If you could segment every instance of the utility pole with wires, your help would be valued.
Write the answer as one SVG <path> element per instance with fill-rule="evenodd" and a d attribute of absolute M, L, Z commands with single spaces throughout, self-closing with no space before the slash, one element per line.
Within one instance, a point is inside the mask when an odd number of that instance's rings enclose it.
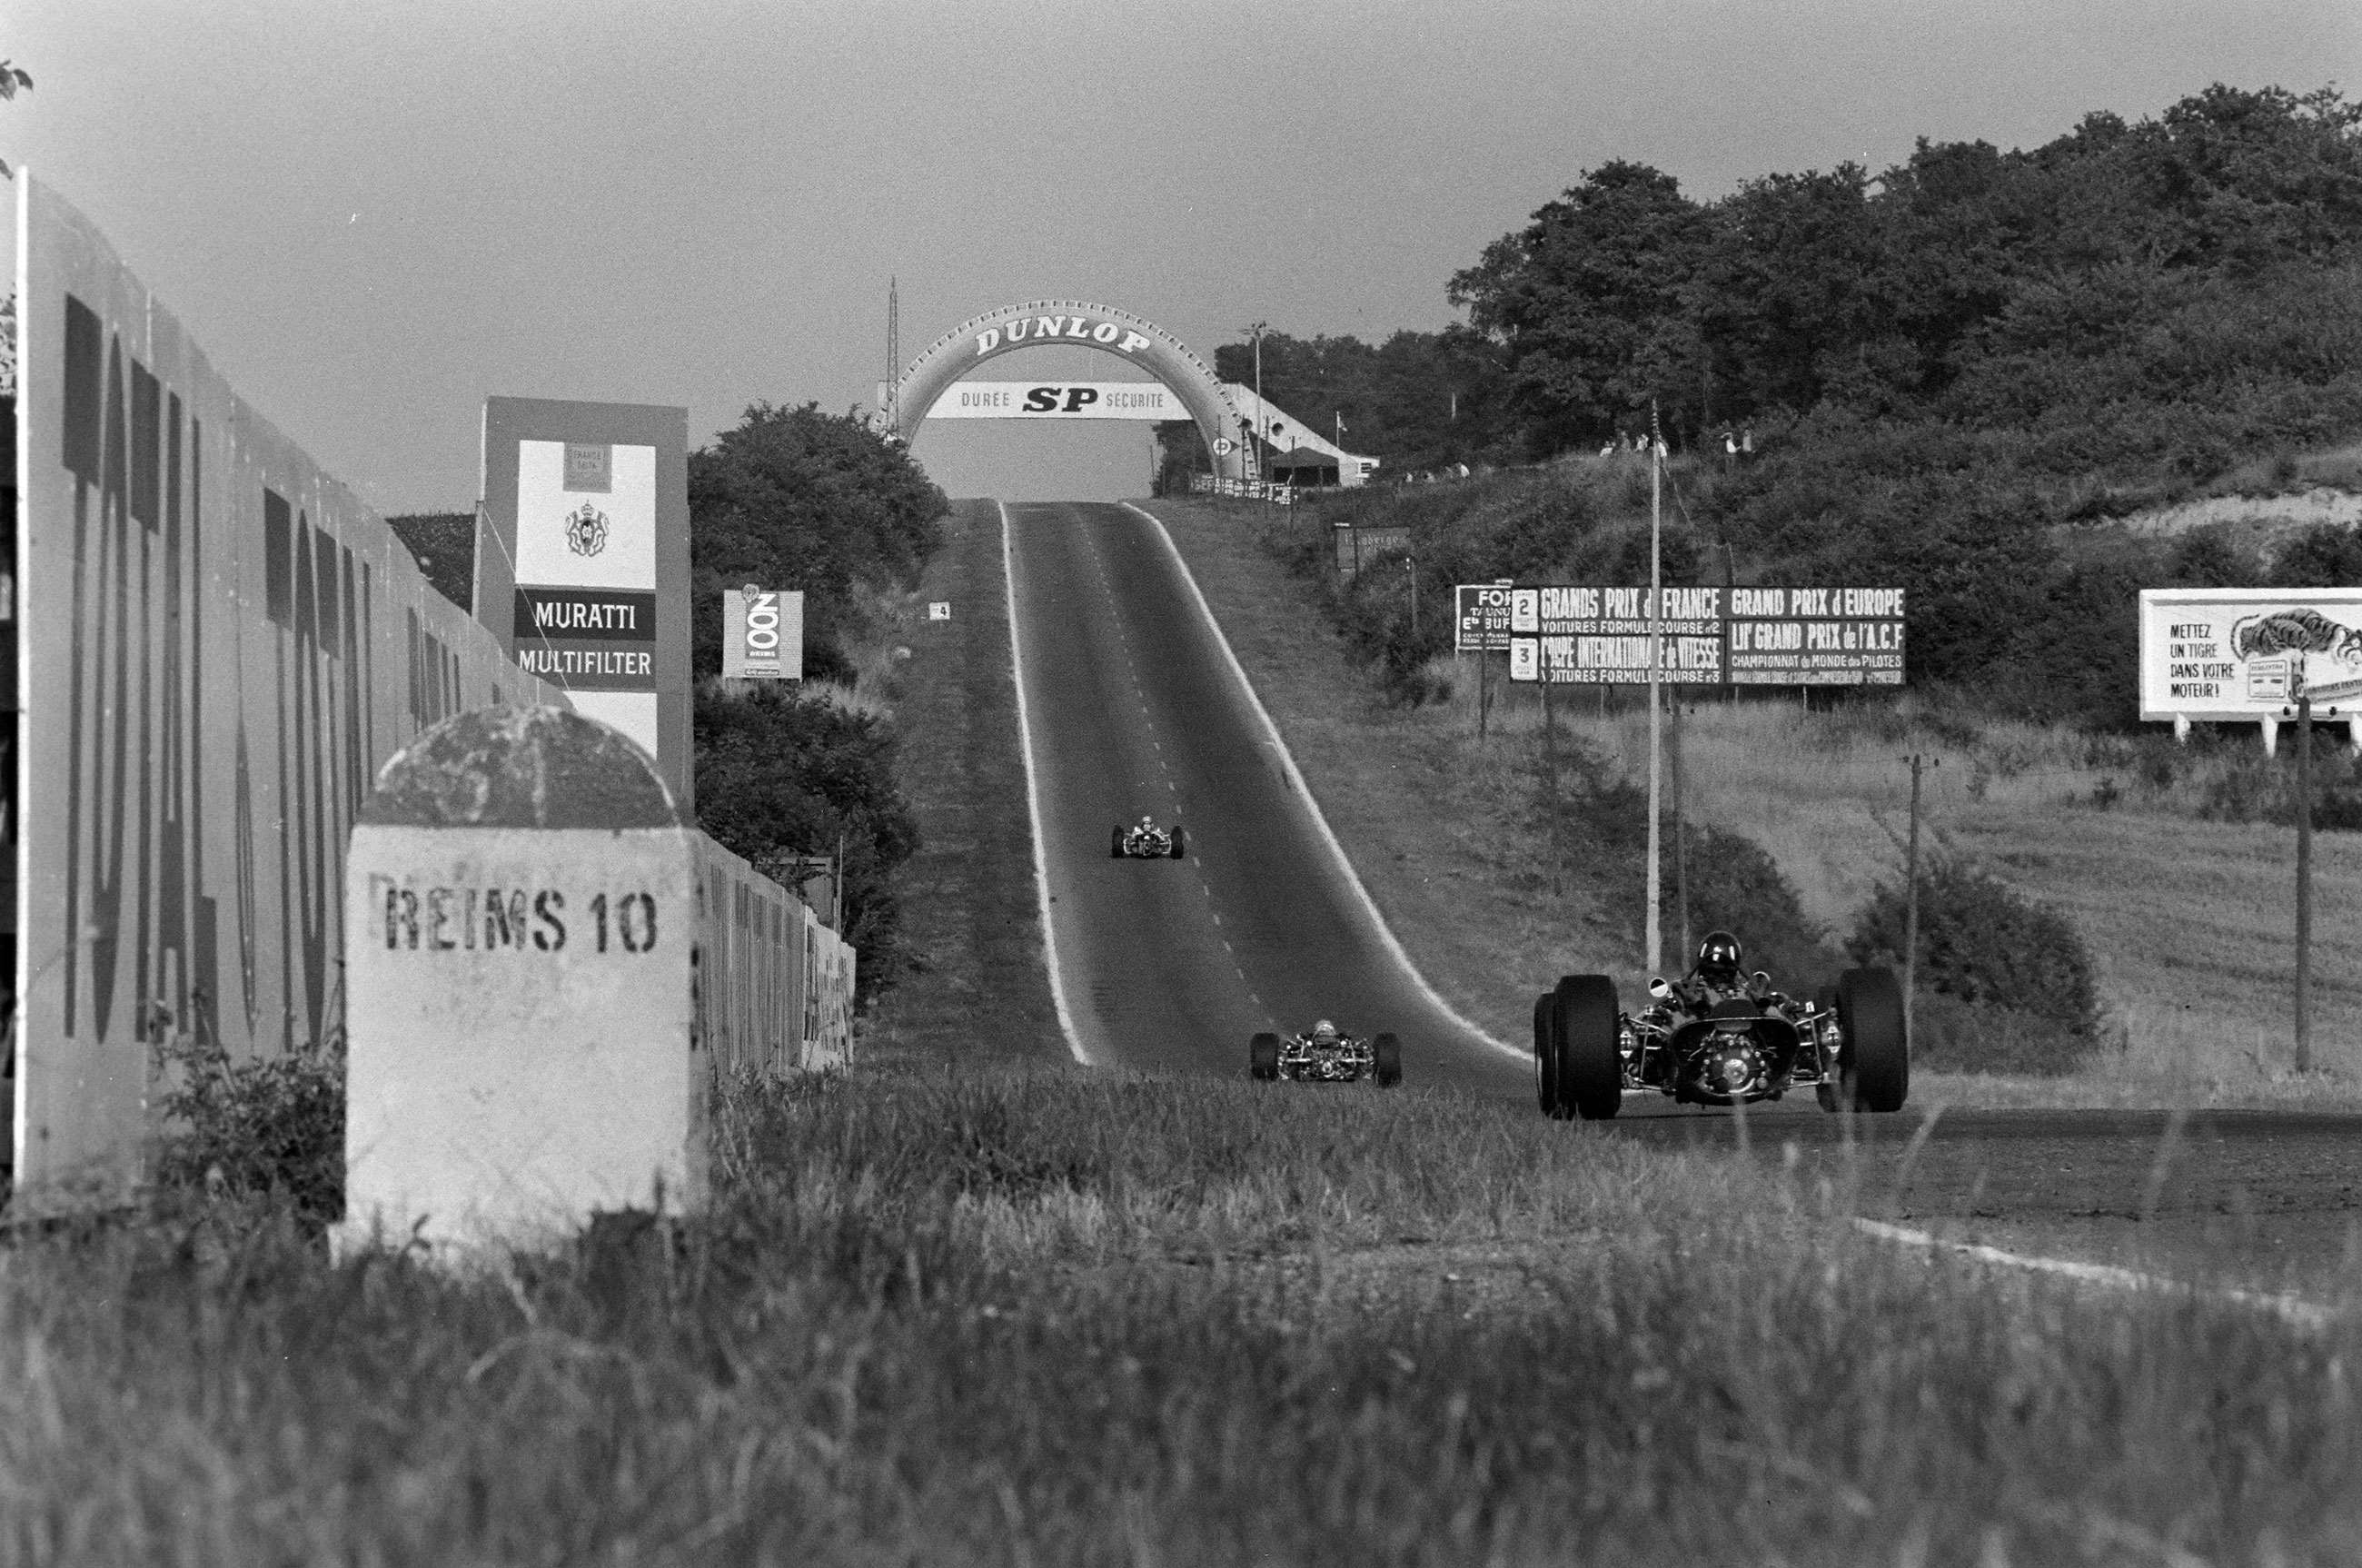
<path fill-rule="evenodd" d="M 1646 856 L 1647 859 L 1644 936 L 1645 971 L 1652 977 L 1660 972 L 1662 955 L 1662 925 L 1661 901 L 1661 767 L 1662 619 L 1661 614 L 1661 502 L 1662 445 L 1656 403 L 1652 399 L 1650 424 L 1650 557 L 1648 701 L 1649 705 Z"/>
<path fill-rule="evenodd" d="M 1918 875 L 1923 768 L 1939 766 L 1939 759 L 1915 752 L 1907 759 L 1911 773 L 1910 799 L 1905 856 L 1906 880 L 1903 994 L 1904 1037 L 1909 1039 L 1915 996 L 1915 968 L 1918 947 Z"/>

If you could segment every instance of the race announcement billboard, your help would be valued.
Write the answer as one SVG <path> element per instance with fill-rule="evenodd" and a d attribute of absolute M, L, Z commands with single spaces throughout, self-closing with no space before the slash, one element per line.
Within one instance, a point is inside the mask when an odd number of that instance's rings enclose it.
<path fill-rule="evenodd" d="M 2147 721 L 2258 720 L 2289 712 L 2300 695 L 2308 695 L 2325 717 L 2362 698 L 2362 588 L 2305 590 L 2254 589 L 2150 590 L 2140 593 L 2140 717 Z"/>
<path fill-rule="evenodd" d="M 726 679 L 801 679 L 802 591 L 765 590 L 750 582 L 742 589 L 724 591 L 723 610 L 723 676 Z"/>
<path fill-rule="evenodd" d="M 1662 637 L 1660 680 L 1684 685 L 1901 685 L 1904 678 L 1905 592 L 1900 588 L 1667 587 L 1657 633 Z M 1516 588 L 1509 592 L 1509 644 L 1512 680 L 1581 685 L 1646 683 L 1652 624 L 1648 588 L 1562 585 Z"/>

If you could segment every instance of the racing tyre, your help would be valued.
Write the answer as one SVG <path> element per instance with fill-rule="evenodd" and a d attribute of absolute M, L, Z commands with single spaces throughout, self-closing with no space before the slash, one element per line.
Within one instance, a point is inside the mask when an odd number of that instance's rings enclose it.
<path fill-rule="evenodd" d="M 1563 976 L 1551 996 L 1553 1050 L 1557 1094 L 1553 1115 L 1591 1120 L 1613 1119 L 1620 1108 L 1623 1073 L 1619 1040 L 1619 1010 L 1613 981 L 1604 975 Z"/>
<path fill-rule="evenodd" d="M 1380 1087 L 1395 1087 L 1402 1081 L 1402 1071 L 1400 1043 L 1396 1034 L 1383 1032 L 1374 1036 L 1373 1043 L 1376 1081 Z"/>
<path fill-rule="evenodd" d="M 1172 831 L 1169 852 L 1170 858 L 1180 859 L 1185 858 L 1186 845 L 1184 829 L 1177 822 Z"/>
<path fill-rule="evenodd" d="M 1274 1081 L 1279 1077 L 1280 1041 L 1276 1033 L 1260 1032 L 1252 1037 L 1250 1050 L 1251 1077 L 1262 1081 Z"/>
<path fill-rule="evenodd" d="M 1557 1107 L 1556 1052 L 1552 1028 L 1554 1020 L 1553 993 L 1544 992 L 1537 997 L 1533 1015 L 1533 1033 L 1538 1096 L 1540 1109 L 1547 1115 L 1560 1115 Z"/>
<path fill-rule="evenodd" d="M 1908 1093 L 1909 1060 L 1901 988 L 1893 972 L 1885 967 L 1849 970 L 1840 977 L 1838 988 L 1838 1014 L 1843 1037 L 1841 1102 L 1866 1112 L 1892 1112 L 1901 1110 Z"/>
<path fill-rule="evenodd" d="M 1123 854 L 1123 845 L 1124 834 L 1122 829 L 1119 827 L 1111 831 L 1110 850 L 1111 857 L 1120 858 Z"/>

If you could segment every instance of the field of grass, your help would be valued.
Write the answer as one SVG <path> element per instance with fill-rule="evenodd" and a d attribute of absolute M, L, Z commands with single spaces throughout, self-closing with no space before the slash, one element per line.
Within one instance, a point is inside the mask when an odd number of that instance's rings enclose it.
<path fill-rule="evenodd" d="M 2294 844 L 2290 829 L 2195 820 L 2195 804 L 2236 760 L 2224 755 L 2183 767 L 2168 785 L 2151 786 L 2136 762 L 2064 730 L 1986 725 L 1970 744 L 1940 724 L 1808 711 L 1796 701 L 1693 706 L 1683 725 L 1686 790 L 1692 819 L 1747 834 L 1775 856 L 1815 922 L 1841 936 L 1877 881 L 1900 879 L 1911 751 L 1937 757 L 1924 786 L 1931 843 L 1964 850 L 2009 883 L 2070 911 L 2100 965 L 2103 998 L 2125 1049 L 2104 1054 L 2094 1070 L 2064 1079 L 1924 1075 L 1914 1098 L 1926 1103 L 2162 1105 L 2362 1102 L 2362 839 L 2340 833 L 2316 835 L 2312 1075 L 2290 1073 Z M 1629 995 L 1643 978 L 1630 916 L 1641 889 L 1605 887 L 1577 866 L 1555 873 L 1540 801 L 1540 712 L 1530 690 L 1496 698 L 1479 742 L 1473 663 L 1438 665 L 1451 697 L 1416 709 L 1386 704 L 1297 581 L 1258 543 L 1264 514 L 1246 504 L 1160 502 L 1150 509 L 1165 521 L 1374 897 L 1432 984 L 1502 1038 L 1522 1039 L 1533 993 L 1563 971 L 1607 971 Z M 1639 777 L 1646 753 L 1644 711 L 1606 712 L 1582 697 L 1557 703 L 1558 723 Z"/>
<path fill-rule="evenodd" d="M 141 1223 L 20 1238 L 0 1259 L 0 1556 L 10 1562 L 1540 1563 L 2340 1562 L 2362 1545 L 2362 1439 L 2353 1324 L 2313 1334 L 2238 1309 L 2004 1280 L 1882 1249 L 1839 1223 L 1858 1195 L 1792 1182 L 1775 1167 L 1667 1154 L 1437 1093 L 1286 1093 L 1240 1083 L 955 1064 L 950 1072 L 871 1069 L 727 1096 L 712 1211 L 664 1231 L 610 1227 L 568 1252 L 439 1271 L 393 1245 L 332 1263 L 266 1209 L 162 1209 Z"/>

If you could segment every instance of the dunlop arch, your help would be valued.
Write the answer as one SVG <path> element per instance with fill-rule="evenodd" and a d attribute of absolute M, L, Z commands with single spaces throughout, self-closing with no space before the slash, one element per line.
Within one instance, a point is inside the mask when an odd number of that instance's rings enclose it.
<path fill-rule="evenodd" d="M 1052 345 L 1092 348 L 1141 366 L 1179 398 L 1200 429 L 1218 474 L 1233 479 L 1246 475 L 1242 419 L 1210 369 L 1176 337 L 1133 314 L 1087 301 L 1037 301 L 1005 307 L 971 318 L 928 347 L 912 363 L 895 387 L 892 403 L 897 429 L 906 440 L 913 439 L 936 402 L 953 383 L 986 361 L 1018 350 Z"/>

